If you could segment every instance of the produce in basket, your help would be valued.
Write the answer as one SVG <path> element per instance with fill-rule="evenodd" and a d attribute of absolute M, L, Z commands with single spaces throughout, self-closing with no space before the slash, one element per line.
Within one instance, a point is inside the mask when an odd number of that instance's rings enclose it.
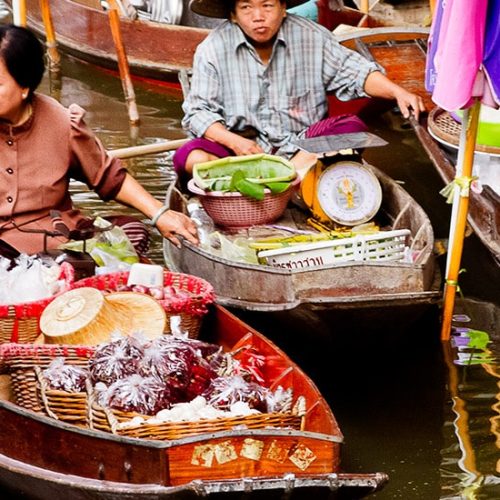
<path fill-rule="evenodd" d="M 164 383 L 156 377 L 143 377 L 137 374 L 133 374 L 122 379 L 117 380 L 107 388 L 102 387 L 99 396 L 99 403 L 106 407 L 128 412 L 135 412 L 147 415 L 153 415 L 162 409 L 169 408 L 171 404 L 171 393 L 168 385 Z"/>
<path fill-rule="evenodd" d="M 110 342 L 100 345 L 96 350 L 93 357 L 89 360 L 89 368 L 93 383 L 102 382 L 106 384 L 111 384 L 120 379 L 130 375 L 138 373 L 140 365 L 144 352 L 144 348 L 141 342 L 133 336 L 117 337 Z"/>
<path fill-rule="evenodd" d="M 216 377 L 218 364 L 217 358 L 212 356 L 220 351 L 216 345 L 215 350 L 210 348 L 210 345 L 203 342 L 179 338 L 172 335 L 167 335 L 151 342 L 145 349 L 144 356 L 142 361 L 141 368 L 143 374 L 156 376 L 168 385 L 171 390 L 175 402 L 187 401 L 200 394 L 209 386 L 211 380 Z M 211 362 L 212 357 L 213 366 Z"/>
<path fill-rule="evenodd" d="M 49 389 L 58 390 L 74 393 L 86 392 L 86 383 L 90 375 L 88 370 L 82 367 L 66 364 L 64 357 L 58 357 L 53 360 L 49 366 L 49 367 L 42 371 L 42 375 L 46 381 Z"/>
<path fill-rule="evenodd" d="M 274 193 L 279 193 L 287 189 L 290 183 L 296 176 L 295 168 L 291 163 L 280 157 L 264 154 L 229 157 L 195 165 L 193 171 L 193 181 L 200 189 L 211 191 L 238 191 L 242 194 L 259 199 L 263 199 L 265 185 Z"/>
<path fill-rule="evenodd" d="M 72 283 L 74 279 L 74 272 L 72 267 L 69 263 L 64 263 L 60 265 L 55 262 L 42 261 L 38 257 L 22 254 L 13 261 L 0 256 L 0 304 L 9 304 L 9 305 L 33 302 L 51 297 L 68 288 L 68 283 Z"/>

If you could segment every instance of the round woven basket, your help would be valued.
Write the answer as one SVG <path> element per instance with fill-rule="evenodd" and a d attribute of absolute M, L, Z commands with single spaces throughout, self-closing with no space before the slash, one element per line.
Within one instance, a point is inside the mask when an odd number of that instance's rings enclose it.
<path fill-rule="evenodd" d="M 166 313 L 165 333 L 171 333 L 170 320 L 171 316 L 179 316 L 181 319 L 181 329 L 188 332 L 190 338 L 197 338 L 201 325 L 203 316 L 208 312 L 208 306 L 214 302 L 215 298 L 214 291 L 212 285 L 205 280 L 195 276 L 183 273 L 177 273 L 164 270 L 163 277 L 163 285 L 175 288 L 189 294 L 189 299 L 183 302 L 177 303 L 167 299 L 157 300 Z M 73 288 L 92 287 L 102 291 L 110 292 L 114 292 L 121 286 L 128 283 L 129 272 L 119 272 L 93 276 L 78 281 L 73 284 Z"/>
<path fill-rule="evenodd" d="M 114 332 L 127 335 L 140 331 L 149 338 L 155 338 L 163 334 L 165 327 L 166 314 L 160 304 L 151 297 L 146 295 L 132 292 L 124 292 L 104 296 L 101 291 L 91 287 L 84 287 L 71 290 L 58 297 L 46 307 L 40 319 L 40 324 L 46 343 L 53 343 L 71 345 L 96 345 L 109 340 Z"/>
<path fill-rule="evenodd" d="M 263 200 L 257 200 L 236 192 L 205 191 L 196 186 L 192 178 L 188 184 L 188 189 L 194 194 L 198 196 L 203 207 L 217 225 L 232 228 L 240 228 L 268 224 L 273 222 L 282 216 L 293 193 L 300 183 L 300 179 L 296 178 L 287 190 L 281 193 L 274 194 L 268 189 L 265 190 L 265 195 Z"/>

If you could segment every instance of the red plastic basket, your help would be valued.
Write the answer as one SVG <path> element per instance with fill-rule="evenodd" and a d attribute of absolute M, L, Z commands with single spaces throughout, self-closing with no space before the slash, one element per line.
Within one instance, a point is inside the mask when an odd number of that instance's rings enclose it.
<path fill-rule="evenodd" d="M 191 338 L 197 337 L 201 324 L 202 317 L 208 310 L 208 305 L 214 302 L 215 298 L 212 285 L 206 281 L 198 277 L 192 275 L 181 273 L 176 273 L 164 270 L 164 286 L 171 286 L 178 290 L 188 292 L 189 296 L 185 301 L 173 302 L 168 299 L 158 301 L 162 306 L 167 314 L 166 332 L 170 332 L 170 326 L 169 317 L 175 315 L 181 317 L 181 329 L 188 332 Z M 74 283 L 72 288 L 89 287 L 96 288 L 103 291 L 115 291 L 122 285 L 126 285 L 128 280 L 129 272 L 119 272 L 85 278 Z"/>
<path fill-rule="evenodd" d="M 11 342 L 18 343 L 32 343 L 41 333 L 39 322 L 40 316 L 45 308 L 57 295 L 70 289 L 74 281 L 74 269 L 69 263 L 63 262 L 60 267 L 60 278 L 63 282 L 60 292 L 56 295 L 32 302 L 10 305 L 0 305 L 0 344 Z"/>
<path fill-rule="evenodd" d="M 267 224 L 275 221 L 283 214 L 294 191 L 300 182 L 299 178 L 296 178 L 287 190 L 278 194 L 273 194 L 266 188 L 264 200 L 257 200 L 236 192 L 205 191 L 194 184 L 193 180 L 189 181 L 188 188 L 192 193 L 198 196 L 203 207 L 217 225 L 221 226 L 239 228 Z"/>

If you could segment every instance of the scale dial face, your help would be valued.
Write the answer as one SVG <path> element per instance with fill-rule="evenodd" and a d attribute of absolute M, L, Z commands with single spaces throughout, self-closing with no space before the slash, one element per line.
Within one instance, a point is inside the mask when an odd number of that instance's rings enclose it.
<path fill-rule="evenodd" d="M 316 196 L 322 209 L 330 219 L 340 224 L 352 226 L 366 222 L 373 218 L 380 207 L 382 200 L 382 192 L 380 184 L 377 178 L 372 172 L 362 165 L 354 162 L 342 162 L 325 168 L 318 180 Z"/>

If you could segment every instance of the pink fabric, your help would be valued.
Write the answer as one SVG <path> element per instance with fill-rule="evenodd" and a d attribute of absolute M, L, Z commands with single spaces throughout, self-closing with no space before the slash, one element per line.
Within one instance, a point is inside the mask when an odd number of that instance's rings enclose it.
<path fill-rule="evenodd" d="M 484 86 L 482 81 L 474 88 L 483 57 L 486 20 L 487 0 L 446 0 L 443 10 L 434 58 L 433 62 L 437 71 L 434 90 L 432 98 L 436 104 L 446 110 L 451 111 L 469 106 L 472 96 L 482 96 L 484 92 Z"/>

